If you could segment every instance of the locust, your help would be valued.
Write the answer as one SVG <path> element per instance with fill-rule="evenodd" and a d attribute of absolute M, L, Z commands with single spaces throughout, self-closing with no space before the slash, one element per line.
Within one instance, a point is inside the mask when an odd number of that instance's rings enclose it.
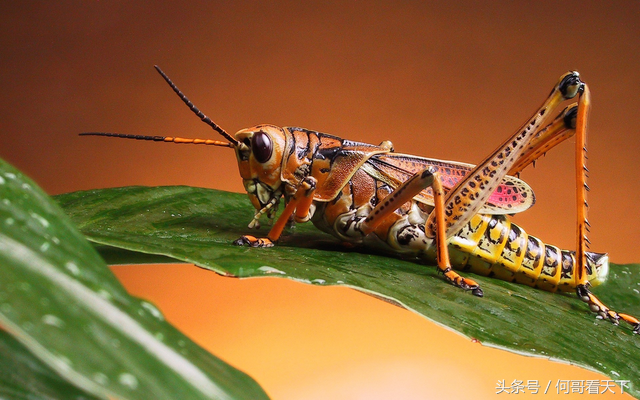
<path fill-rule="evenodd" d="M 527 121 L 492 152 L 476 165 L 396 153 L 390 140 L 376 145 L 344 139 L 333 135 L 298 127 L 281 127 L 263 124 L 240 130 L 232 136 L 211 120 L 189 100 L 160 68 L 154 67 L 190 110 L 226 140 L 198 139 L 99 132 L 86 132 L 79 135 L 103 136 L 184 144 L 199 144 L 233 148 L 243 185 L 256 212 L 248 227 L 256 229 L 262 216 L 274 218 L 281 202 L 285 205 L 265 237 L 243 235 L 233 244 L 254 247 L 271 247 L 277 242 L 287 225 L 310 221 L 319 229 L 347 242 L 386 248 L 394 252 L 418 255 L 435 264 L 448 282 L 481 298 L 484 294 L 478 283 L 455 271 L 468 271 L 553 292 L 574 292 L 600 318 L 618 324 L 621 319 L 632 326 L 633 333 L 640 333 L 640 321 L 633 316 L 614 311 L 597 298 L 589 289 L 607 280 L 609 262 L 607 254 L 589 251 L 587 208 L 586 134 L 591 105 L 589 87 L 575 70 L 563 74 L 542 104 Z M 577 222 L 575 251 L 565 250 L 545 243 L 510 221 L 509 216 L 527 210 L 535 203 L 534 191 L 519 177 L 522 170 L 558 144 L 575 135 L 575 154 Z M 578 100 L 561 109 L 563 103 L 573 99 Z"/>

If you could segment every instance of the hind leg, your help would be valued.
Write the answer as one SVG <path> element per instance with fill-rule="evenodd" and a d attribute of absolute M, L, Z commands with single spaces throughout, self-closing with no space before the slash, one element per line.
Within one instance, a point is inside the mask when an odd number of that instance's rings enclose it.
<path fill-rule="evenodd" d="M 575 257 L 574 277 L 577 296 L 589 305 L 590 309 L 603 319 L 607 319 L 616 324 L 621 319 L 633 326 L 633 333 L 640 333 L 640 321 L 636 318 L 627 314 L 617 313 L 608 307 L 588 290 L 590 285 L 587 279 L 587 265 L 586 250 L 589 246 L 587 235 L 590 226 L 587 217 L 588 204 L 586 198 L 586 194 L 589 189 L 586 183 L 588 170 L 586 166 L 586 159 L 587 147 L 586 143 L 587 127 L 587 119 L 590 109 L 590 92 L 588 86 L 578 79 L 576 83 L 578 86 L 577 93 L 579 97 L 578 102 L 567 107 L 553 122 L 533 136 L 528 147 L 511 168 L 508 173 L 512 175 L 518 174 L 526 167 L 549 150 L 568 138 L 575 135 L 576 139 L 575 155 L 577 219 L 577 249 Z"/>

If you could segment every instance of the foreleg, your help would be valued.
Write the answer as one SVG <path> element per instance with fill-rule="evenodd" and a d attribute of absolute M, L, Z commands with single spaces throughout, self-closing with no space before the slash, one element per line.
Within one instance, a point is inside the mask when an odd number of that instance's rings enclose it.
<path fill-rule="evenodd" d="M 272 247 L 275 241 L 279 239 L 290 217 L 294 215 L 296 221 L 301 222 L 307 221 L 310 217 L 310 211 L 316 187 L 316 179 L 312 177 L 307 177 L 301 183 L 292 199 L 287 204 L 283 212 L 273 225 L 266 238 L 259 238 L 249 235 L 244 235 L 235 241 L 234 244 L 239 245 L 247 245 L 253 247 Z"/>

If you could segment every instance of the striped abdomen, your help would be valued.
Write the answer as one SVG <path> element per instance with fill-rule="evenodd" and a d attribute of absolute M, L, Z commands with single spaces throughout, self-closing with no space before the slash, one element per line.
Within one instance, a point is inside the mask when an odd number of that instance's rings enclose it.
<path fill-rule="evenodd" d="M 575 290 L 574 271 L 576 263 L 574 252 L 560 249 L 558 247 L 546 244 L 536 237 L 529 235 L 505 216 L 495 216 L 478 214 L 459 232 L 449 239 L 451 263 L 457 269 L 469 270 L 478 274 L 524 284 L 549 291 L 571 291 Z M 587 265 L 588 279 L 594 286 L 603 282 L 608 272 L 608 259 L 607 254 L 587 253 Z"/>

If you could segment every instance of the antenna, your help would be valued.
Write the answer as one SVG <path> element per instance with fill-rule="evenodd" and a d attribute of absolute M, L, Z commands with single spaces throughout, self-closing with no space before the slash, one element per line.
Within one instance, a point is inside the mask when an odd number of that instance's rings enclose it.
<path fill-rule="evenodd" d="M 173 90 L 180 98 L 189 108 L 193 112 L 204 122 L 210 126 L 228 140 L 232 143 L 233 147 L 239 147 L 239 142 L 224 130 L 215 123 L 195 106 L 177 87 L 163 71 L 156 65 L 154 67 L 171 87 Z"/>
<path fill-rule="evenodd" d="M 168 142 L 180 144 L 200 144 L 218 146 L 233 148 L 235 146 L 231 143 L 207 139 L 198 139 L 175 137 L 151 136 L 140 135 L 124 134 L 101 132 L 86 132 L 78 134 L 81 136 L 101 136 L 122 138 L 140 140 L 145 140 L 163 142 Z"/>

